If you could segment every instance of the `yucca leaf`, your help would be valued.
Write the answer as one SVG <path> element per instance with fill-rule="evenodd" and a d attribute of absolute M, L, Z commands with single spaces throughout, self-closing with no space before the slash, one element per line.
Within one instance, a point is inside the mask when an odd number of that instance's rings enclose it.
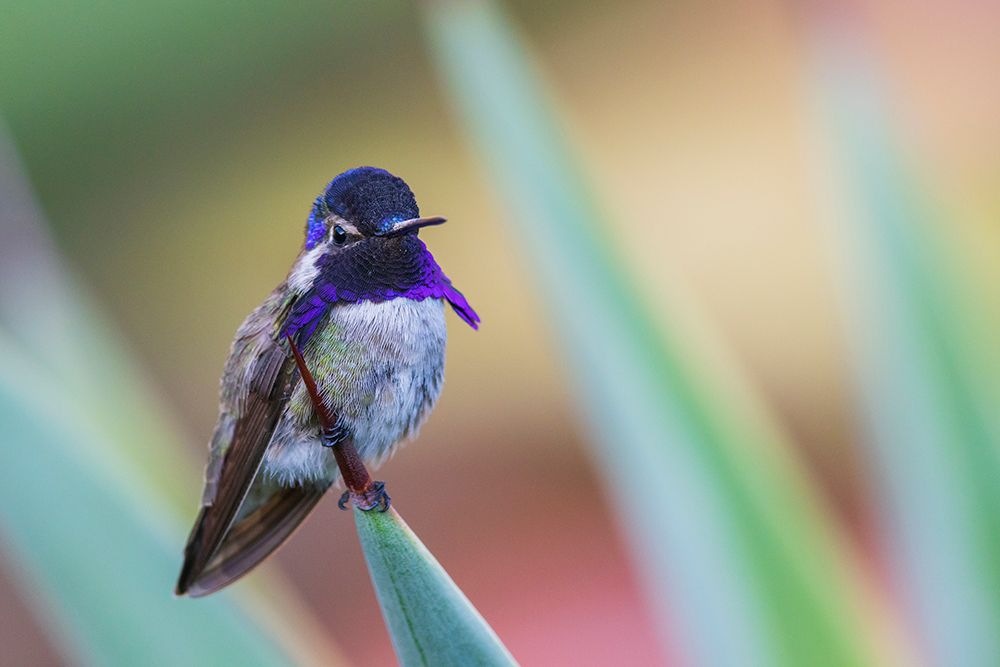
<path fill-rule="evenodd" d="M 551 97 L 518 36 L 494 2 L 453 1 L 423 3 L 432 50 L 446 87 L 502 201 L 510 204 L 509 220 L 535 268 L 534 280 L 576 378 L 574 383 L 607 487 L 629 536 L 663 635 L 685 647 L 697 665 L 885 665 L 888 657 L 876 646 L 878 603 L 866 590 L 855 554 L 779 436 L 749 399 L 703 360 L 704 341 L 691 340 L 674 331 L 660 333 L 622 259 L 613 252 L 600 205 L 549 104 Z"/>
<path fill-rule="evenodd" d="M 261 577 L 270 604 L 281 605 L 281 614 L 268 613 L 260 595 L 221 596 L 200 607 L 202 601 L 174 600 L 171 591 L 180 560 L 185 531 L 198 499 L 198 469 L 180 458 L 180 442 L 114 330 L 93 305 L 88 293 L 61 263 L 10 144 L 0 126 L 0 231 L 7 242 L 0 245 L 0 419 L 4 429 L 0 524 L 5 546 L 32 575 L 26 596 L 42 591 L 47 601 L 44 619 L 59 619 L 62 630 L 54 638 L 72 638 L 72 646 L 100 664 L 220 664 L 227 654 L 252 657 L 257 663 L 339 664 L 343 661 L 295 597 Z M 145 660 L 139 657 L 138 637 L 146 646 Z"/>
<path fill-rule="evenodd" d="M 21 582 L 33 601 L 42 600 L 55 639 L 77 650 L 68 659 L 98 665 L 216 665 L 221 664 L 266 665 L 292 664 L 287 655 L 232 598 L 221 596 L 196 605 L 169 595 L 177 564 L 177 535 L 166 518 L 145 504 L 143 490 L 129 483 L 101 460 L 100 432 L 92 428 L 85 415 L 61 405 L 72 405 L 55 380 L 19 358 L 6 339 L 0 339 L 0 417 L 3 445 L 0 449 L 0 522 L 5 546 L 30 578 Z"/>
<path fill-rule="evenodd" d="M 855 351 L 859 395 L 867 420 L 889 550 L 900 590 L 917 624 L 916 630 L 935 665 L 1000 665 L 1000 464 L 1000 434 L 996 420 L 998 396 L 980 376 L 988 366 L 984 346 L 996 343 L 971 326 L 980 306 L 963 294 L 947 248 L 947 226 L 941 226 L 931 203 L 933 194 L 923 192 L 896 143 L 887 98 L 878 81 L 878 59 L 841 25 L 839 30 L 823 29 L 816 40 L 814 82 L 825 125 L 831 133 L 834 159 L 841 165 L 836 196 L 848 209 L 833 225 Z"/>
<path fill-rule="evenodd" d="M 366 511 L 354 508 L 355 523 L 376 592 L 398 658 L 403 667 L 420 666 L 427 667 L 515 665 L 514 659 L 479 613 L 393 508 L 386 512 Z"/>
<path fill-rule="evenodd" d="M 156 498 L 179 510 L 190 511 L 192 497 L 198 497 L 197 477 L 193 480 L 178 453 L 180 438 L 129 357 L 125 341 L 102 316 L 91 295 L 58 254 L 48 232 L 47 224 L 19 163 L 13 146 L 0 119 L 0 234 L 8 241 L 0 246 L 0 324 L 21 352 L 31 357 L 40 368 L 50 372 L 68 392 L 75 404 L 86 404 L 86 411 L 92 420 L 100 422 L 107 433 L 100 443 L 118 452 L 114 458 L 131 467 Z M 134 443 L 135 433 L 144 433 L 142 444 Z"/>

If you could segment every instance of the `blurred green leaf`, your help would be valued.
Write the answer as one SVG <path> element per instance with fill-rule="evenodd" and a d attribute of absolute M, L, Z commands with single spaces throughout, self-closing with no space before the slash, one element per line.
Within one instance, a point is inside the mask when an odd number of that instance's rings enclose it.
<path fill-rule="evenodd" d="M 31 356 L 39 367 L 55 376 L 76 405 L 83 405 L 88 418 L 101 424 L 107 433 L 98 443 L 114 451 L 105 457 L 109 465 L 120 462 L 151 491 L 150 496 L 170 505 L 179 514 L 188 512 L 199 490 L 178 452 L 181 439 L 129 357 L 126 343 L 104 318 L 85 287 L 62 262 L 48 234 L 47 226 L 4 127 L 0 124 L 0 234 L 7 241 L 0 246 L 0 323 L 23 353 Z M 144 434 L 140 442 L 135 442 L 138 433 Z"/>
<path fill-rule="evenodd" d="M 102 665 L 216 665 L 220 664 L 265 665 L 291 664 L 290 658 L 256 622 L 225 595 L 201 602 L 173 598 L 170 592 L 177 567 L 177 534 L 169 529 L 169 522 L 145 503 L 142 489 L 126 482 L 106 467 L 99 441 L 103 435 L 77 410 L 56 379 L 22 360 L 6 339 L 0 339 L 0 421 L 3 425 L 3 445 L 0 449 L 0 521 L 6 546 L 30 577 L 31 585 L 21 582 L 33 600 L 43 599 L 47 617 L 57 622 L 53 633 L 76 649 L 70 660 Z"/>
<path fill-rule="evenodd" d="M 192 117 L 211 112 L 223 98 L 259 101 L 262 91 L 253 87 L 263 78 L 278 86 L 289 78 L 301 83 L 330 69 L 329 61 L 353 68 L 373 57 L 378 47 L 360 48 L 375 30 L 383 37 L 396 38 L 406 30 L 404 4 L 396 0 L 358 7 L 309 0 L 293 4 L 202 3 L 192 0 L 87 5 L 57 0 L 45 3 L 10 3 L 0 26 L 0 77 L 6 84 L 0 91 L 0 105 L 20 140 L 38 149 L 69 143 L 69 152 L 98 152 L 103 143 L 118 148 L 144 128 L 146 139 L 187 125 Z M 93 132 L 95 121 L 109 117 L 132 132 Z"/>
<path fill-rule="evenodd" d="M 957 267 L 951 263 L 945 234 L 934 234 L 934 211 L 895 143 L 889 105 L 871 64 L 878 61 L 857 36 L 842 29 L 817 31 L 814 85 L 844 179 L 836 194 L 851 209 L 834 224 L 856 356 L 860 398 L 864 405 L 883 503 L 882 517 L 900 590 L 917 623 L 917 633 L 930 651 L 930 665 L 1000 665 L 1000 462 L 1000 428 L 996 420 L 998 397 L 990 373 L 986 346 L 995 346 L 995 331 L 979 332 L 973 322 L 982 307 L 959 289 Z"/>
<path fill-rule="evenodd" d="M 251 664 L 309 663 L 338 665 L 342 661 L 295 599 L 278 586 L 266 584 L 269 604 L 281 604 L 282 614 L 269 614 L 258 596 L 240 596 L 239 603 L 227 593 L 202 603 L 172 598 L 173 579 L 180 565 L 184 534 L 198 498 L 196 468 L 179 457 L 180 439 L 130 358 L 122 341 L 57 255 L 12 148 L 0 126 L 0 234 L 8 241 L 0 246 L 0 417 L 5 429 L 0 478 L 0 524 L 6 545 L 33 576 L 33 586 L 46 594 L 48 612 L 61 621 L 61 635 L 100 664 L 220 664 L 251 656 Z"/>
<path fill-rule="evenodd" d="M 602 473 L 632 545 L 667 643 L 680 642 L 699 665 L 856 665 L 887 664 L 877 616 L 879 603 L 866 588 L 855 555 L 780 436 L 768 424 L 747 394 L 735 392 L 705 360 L 705 341 L 683 339 L 676 329 L 660 333 L 626 271 L 627 261 L 614 253 L 602 212 L 550 105 L 550 94 L 515 31 L 491 1 L 425 2 L 426 21 L 439 71 L 495 186 L 514 213 L 507 215 L 534 266 L 536 284 L 554 318 L 558 344 L 569 358 Z"/>
<path fill-rule="evenodd" d="M 399 661 L 404 666 L 418 666 L 515 665 L 515 661 L 491 628 L 422 543 L 393 508 L 386 512 L 364 511 L 354 508 L 355 523 L 380 605 Z"/>

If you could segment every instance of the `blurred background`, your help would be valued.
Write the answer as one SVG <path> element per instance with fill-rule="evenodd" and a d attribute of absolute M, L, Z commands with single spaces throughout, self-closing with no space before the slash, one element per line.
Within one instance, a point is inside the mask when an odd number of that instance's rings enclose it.
<path fill-rule="evenodd" d="M 170 528 L 179 567 L 184 530 L 196 512 L 206 442 L 216 420 L 218 379 L 235 327 L 284 276 L 297 252 L 311 201 L 333 175 L 358 164 L 384 167 L 408 180 L 425 214 L 446 215 L 450 224 L 421 233 L 440 263 L 484 318 L 477 333 L 450 316 L 447 380 L 441 402 L 418 438 L 379 471 L 402 514 L 524 665 L 701 664 L 677 623 L 663 623 L 638 568 L 593 448 L 593 405 L 577 401 L 565 330 L 553 317 L 526 227 L 509 224 L 517 209 L 471 138 L 433 45 L 435 16 L 463 3 L 203 3 L 183 0 L 169 3 L 8 2 L 0 28 L 0 112 L 7 129 L 3 191 L 5 326 L 16 350 L 53 325 L 44 293 L 31 297 L 40 265 L 24 244 L 39 243 L 115 333 L 113 349 L 133 363 L 172 436 L 152 441 L 136 425 L 130 457 L 170 457 Z M 842 3 L 744 2 L 509 2 L 503 7 L 607 221 L 599 233 L 659 326 L 684 331 L 714 377 L 783 432 L 781 456 L 853 562 L 883 624 L 889 664 L 941 664 L 966 631 L 985 643 L 950 664 L 991 664 L 991 643 L 975 627 L 995 628 L 999 555 L 990 522 L 998 480 L 996 323 L 1000 322 L 1000 39 L 1000 7 L 990 3 L 859 0 Z M 328 498 L 287 545 L 239 588 L 265 577 L 353 665 L 392 665 L 393 655 L 350 520 Z M 54 602 L 38 603 L 30 551 L 0 552 L 0 641 L 8 664 L 72 664 L 81 659 L 53 627 Z M 960 436 L 942 436 L 933 460 L 888 434 L 884 410 L 926 433 L 886 398 L 915 385 L 905 373 L 889 388 L 877 363 L 890 351 L 901 370 L 927 350 L 956 363 L 923 376 L 977 445 L 963 450 Z M 932 523 L 969 525 L 971 558 L 940 566 L 972 591 L 969 606 L 944 576 L 923 587 L 938 561 L 918 558 L 909 524 L 927 517 L 912 499 L 927 500 Z M 939 294 L 936 306 L 882 325 L 865 314 L 890 311 L 897 295 Z M 974 619 L 939 641 L 923 632 L 934 605 Z M 977 475 L 922 492 L 941 461 Z M 921 260 L 892 273 L 892 251 L 914 242 Z M 868 216 L 903 221 L 867 244 Z M 46 222 L 53 246 L 21 228 L 26 219 Z M 897 481 L 911 460 L 939 461 Z M 682 598 L 666 602 L 673 616 L 686 614 Z M 103 391 L 84 382 L 65 397 Z M 34 198 L 16 199 L 11 193 L 29 184 Z M 948 551 L 946 538 L 920 547 Z"/>

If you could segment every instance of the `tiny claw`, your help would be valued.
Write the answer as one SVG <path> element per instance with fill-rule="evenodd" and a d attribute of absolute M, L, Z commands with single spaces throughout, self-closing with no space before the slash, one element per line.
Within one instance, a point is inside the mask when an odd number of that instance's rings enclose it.
<path fill-rule="evenodd" d="M 386 512 L 391 506 L 391 498 L 385 489 L 384 482 L 374 480 L 368 490 L 363 493 L 355 493 L 351 491 L 345 491 L 341 496 L 338 502 L 338 507 L 342 510 L 348 510 L 347 505 L 349 501 L 355 506 L 364 511 L 371 511 L 376 509 L 380 512 Z"/>
<path fill-rule="evenodd" d="M 378 499 L 378 511 L 382 513 L 386 512 L 391 506 L 391 498 L 386 490 L 385 490 L 383 482 L 376 482 L 380 488 Z"/>

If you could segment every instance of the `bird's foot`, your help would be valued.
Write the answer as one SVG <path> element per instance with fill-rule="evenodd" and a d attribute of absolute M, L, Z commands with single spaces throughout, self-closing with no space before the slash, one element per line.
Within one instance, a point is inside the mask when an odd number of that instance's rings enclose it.
<path fill-rule="evenodd" d="M 385 482 L 377 481 L 373 481 L 366 492 L 360 493 L 356 493 L 349 490 L 344 492 L 338 502 L 338 507 L 342 510 L 347 510 L 348 502 L 352 502 L 355 506 L 364 511 L 371 511 L 376 509 L 380 512 L 385 512 L 391 505 L 391 498 L 385 489 Z"/>

